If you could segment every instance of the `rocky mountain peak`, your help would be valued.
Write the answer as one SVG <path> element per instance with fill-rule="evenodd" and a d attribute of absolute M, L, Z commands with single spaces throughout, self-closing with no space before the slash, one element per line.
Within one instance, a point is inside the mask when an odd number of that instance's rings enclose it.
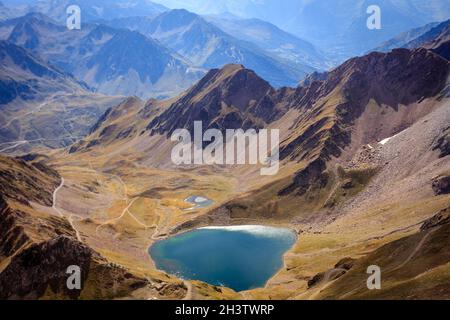
<path fill-rule="evenodd" d="M 258 100 L 268 92 L 272 88 L 268 82 L 258 76 L 254 71 L 247 69 L 242 65 L 238 64 L 228 64 L 222 68 L 213 70 L 187 93 L 186 96 L 193 98 L 198 94 L 203 95 L 213 92 L 219 94 L 221 99 L 226 103 L 233 106 L 238 107 L 241 111 L 248 107 L 251 100 Z"/>
<path fill-rule="evenodd" d="M 164 112 L 159 116 L 152 120 L 148 127 L 153 132 L 169 134 L 178 128 L 193 129 L 193 122 L 202 120 L 205 126 L 223 129 L 248 128 L 252 127 L 259 128 L 271 118 L 274 106 L 273 102 L 267 99 L 267 95 L 274 90 L 269 83 L 261 78 L 253 71 L 245 68 L 238 64 L 229 64 L 220 69 L 213 69 L 195 85 L 178 99 Z"/>
<path fill-rule="evenodd" d="M 385 126 L 386 118 L 384 114 L 395 113 L 403 106 L 414 108 L 414 104 L 437 95 L 446 87 L 449 71 L 449 61 L 424 48 L 419 48 L 414 50 L 396 49 L 388 53 L 373 52 L 365 56 L 351 59 L 329 73 L 325 81 L 312 83 L 309 87 L 297 89 L 295 100 L 292 105 L 298 108 L 311 111 L 306 115 L 301 117 L 299 124 L 288 139 L 289 143 L 281 146 L 281 158 L 309 159 L 311 165 L 298 173 L 293 184 L 284 192 L 288 192 L 297 188 L 302 195 L 313 182 L 320 181 L 323 177 L 322 173 L 331 157 L 339 157 L 343 149 L 351 144 L 364 144 L 382 138 L 379 132 L 388 137 L 398 133 L 399 128 L 408 127 L 427 112 L 423 110 L 417 110 L 415 116 L 389 120 L 389 126 Z M 356 133 L 352 128 L 357 122 L 364 123 L 364 131 Z M 369 110 L 369 106 L 378 106 Z"/>
<path fill-rule="evenodd" d="M 423 48 L 419 48 L 411 51 L 406 49 L 396 49 L 387 54 L 375 52 L 360 58 L 356 58 L 349 61 L 332 73 L 330 78 L 339 77 L 345 82 L 344 88 L 344 92 L 347 97 L 351 96 L 354 98 L 361 95 L 365 95 L 374 99 L 380 104 L 385 104 L 396 108 L 398 104 L 406 105 L 424 98 L 433 96 L 443 89 L 448 75 L 448 62 L 441 57 Z"/>

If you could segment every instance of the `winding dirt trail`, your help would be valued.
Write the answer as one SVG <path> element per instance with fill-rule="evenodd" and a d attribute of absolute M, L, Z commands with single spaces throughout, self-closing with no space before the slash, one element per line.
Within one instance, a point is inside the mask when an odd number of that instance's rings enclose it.
<path fill-rule="evenodd" d="M 61 177 L 61 182 L 59 186 L 54 190 L 53 195 L 53 203 L 52 207 L 55 212 L 57 212 L 60 217 L 65 217 L 63 213 L 57 208 L 57 196 L 58 192 L 62 189 L 65 183 L 65 181 L 63 177 Z M 72 214 L 67 219 L 69 223 L 74 230 L 76 234 L 76 237 L 79 242 L 83 242 L 79 231 L 75 226 L 73 222 L 73 217 L 78 217 L 76 218 L 80 219 L 82 218 L 76 215 Z"/>
<path fill-rule="evenodd" d="M 96 230 L 96 234 L 98 234 L 99 230 L 101 227 L 111 223 L 113 223 L 123 218 L 127 213 L 131 215 L 136 221 L 136 219 L 129 211 L 129 209 L 134 203 L 138 198 L 134 198 L 129 202 L 127 206 L 118 217 L 111 219 L 101 223 L 101 224 L 97 226 Z"/>
<path fill-rule="evenodd" d="M 64 185 L 65 181 L 63 177 L 61 177 L 61 182 L 59 186 L 54 190 L 53 195 L 53 204 L 52 206 L 53 210 L 57 212 L 60 217 L 64 217 L 64 216 L 61 211 L 57 208 L 56 202 L 57 198 L 57 194 Z"/>
<path fill-rule="evenodd" d="M 14 145 L 4 148 L 0 150 L 0 153 L 10 150 L 15 149 L 15 148 L 24 144 L 28 143 L 28 141 L 24 140 L 25 141 L 20 141 L 12 142 L 10 143 L 15 143 Z"/>
<path fill-rule="evenodd" d="M 36 112 L 40 112 L 42 108 L 50 103 L 58 94 L 59 93 L 56 93 L 51 95 L 47 98 L 33 110 L 26 113 L 22 115 L 13 117 L 5 124 L 1 127 L 0 128 L 1 129 L 3 129 L 9 127 L 15 120 L 19 120 L 25 117 L 30 115 L 34 115 Z"/>
<path fill-rule="evenodd" d="M 183 282 L 187 288 L 187 291 L 185 297 L 181 300 L 193 300 L 193 286 L 191 282 L 184 280 Z"/>
<path fill-rule="evenodd" d="M 0 149 L 0 153 L 8 151 L 13 150 L 18 147 L 28 143 L 29 144 L 33 143 L 34 142 L 43 142 L 58 141 L 62 141 L 66 139 L 66 138 L 55 139 L 51 139 L 39 138 L 40 139 L 28 140 L 22 140 L 6 142 L 0 144 L 1 145 L 13 144 L 13 145 Z M 75 137 L 71 136 L 72 140 L 77 138 L 79 139 L 83 137 Z"/>
<path fill-rule="evenodd" d="M 403 263 L 391 271 L 394 271 L 402 268 L 411 261 L 414 257 L 420 250 L 423 246 L 423 245 L 430 235 L 432 233 L 430 232 L 431 231 L 427 232 L 416 246 L 409 256 L 407 257 Z"/>
<path fill-rule="evenodd" d="M 75 230 L 77 239 L 80 242 L 82 242 L 82 240 L 79 230 L 77 229 L 76 228 L 73 222 L 73 217 L 76 217 L 80 219 L 80 217 L 76 215 L 72 214 L 71 214 L 68 219 L 69 222 L 72 228 Z"/>
<path fill-rule="evenodd" d="M 116 222 L 123 218 L 127 214 L 138 224 L 146 229 L 154 228 L 151 238 L 154 241 L 161 239 L 158 236 L 160 233 L 161 226 L 167 225 L 168 221 L 172 215 L 171 210 L 165 206 L 161 204 L 161 200 L 157 200 L 157 211 L 160 213 L 158 222 L 151 225 L 147 225 L 138 219 L 130 210 L 133 205 L 140 197 L 137 197 L 130 200 L 127 187 L 121 177 L 116 175 L 100 172 L 94 169 L 91 163 L 89 163 L 90 169 L 84 168 L 84 171 L 94 172 L 97 183 L 101 184 L 99 178 L 101 174 L 109 176 L 117 180 L 121 184 L 123 191 L 123 200 L 125 200 L 127 204 L 119 216 L 103 222 L 96 227 L 96 233 L 99 237 L 99 232 L 102 227 L 108 224 Z M 182 280 L 187 289 L 186 296 L 181 300 L 193 300 L 194 294 L 194 287 L 191 282 L 187 280 Z M 82 241 L 80 233 L 75 227 L 73 221 L 74 217 L 81 219 L 78 215 L 71 214 L 68 219 L 71 226 L 76 232 L 77 239 L 81 242 Z M 64 186 L 64 179 L 61 184 L 55 191 L 53 195 L 54 199 L 54 208 L 62 217 L 63 215 L 55 206 L 57 192 Z M 162 214 L 163 219 L 160 218 Z"/>

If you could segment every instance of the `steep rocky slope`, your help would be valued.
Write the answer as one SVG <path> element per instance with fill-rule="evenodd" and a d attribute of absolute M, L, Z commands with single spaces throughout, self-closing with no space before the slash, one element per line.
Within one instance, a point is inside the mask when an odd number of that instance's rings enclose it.
<path fill-rule="evenodd" d="M 412 51 L 397 49 L 388 54 L 373 53 L 361 58 L 351 59 L 328 74 L 327 79 L 320 83 L 314 83 L 310 88 L 298 88 L 298 95 L 304 99 L 308 90 L 315 89 L 310 98 L 302 101 L 294 106 L 306 109 L 314 118 L 304 119 L 283 143 L 281 150 L 282 158 L 290 157 L 301 160 L 315 156 L 308 147 L 308 143 L 320 148 L 318 142 L 322 142 L 322 147 L 314 165 L 298 173 L 292 185 L 282 193 L 294 191 L 300 182 L 300 189 L 307 179 L 321 179 L 316 175 L 325 169 L 325 164 L 332 156 L 339 157 L 343 149 L 351 144 L 359 146 L 391 136 L 414 122 L 429 111 L 425 108 L 420 108 L 414 103 L 435 96 L 445 88 L 448 77 L 448 62 L 424 49 L 419 49 Z M 398 113 L 384 128 L 380 123 L 392 112 Z M 407 110 L 403 110 L 402 106 L 410 106 Z M 406 113 L 414 115 L 409 118 Z M 322 130 L 328 126 L 329 130 Z M 304 127 L 309 122 L 310 126 Z"/>
<path fill-rule="evenodd" d="M 427 32 L 406 44 L 405 48 L 416 48 L 422 46 L 431 49 L 436 52 L 436 51 L 442 51 L 443 56 L 449 59 L 448 52 L 448 42 L 450 39 L 450 19 L 437 25 Z"/>
<path fill-rule="evenodd" d="M 136 276 L 123 267 L 107 260 L 79 239 L 71 221 L 64 218 L 55 206 L 55 191 L 61 180 L 58 173 L 39 162 L 29 162 L 0 156 L 0 173 L 2 188 L 0 195 L 0 229 L 2 236 L 0 240 L 0 299 L 111 299 L 130 295 L 138 289 L 149 286 L 150 281 L 141 275 Z M 68 277 L 67 268 L 74 265 L 81 268 L 81 290 L 70 290 L 66 284 Z M 173 286 L 172 293 L 183 288 Z"/>
<path fill-rule="evenodd" d="M 178 128 L 184 128 L 193 131 L 193 121 L 202 121 L 205 130 L 209 128 L 228 129 L 239 129 L 260 128 L 264 127 L 276 117 L 275 103 L 270 96 L 276 92 L 271 86 L 252 71 L 245 68 L 241 65 L 228 65 L 221 69 L 213 69 L 200 81 L 185 93 L 160 115 L 156 117 L 149 123 L 148 128 L 153 133 L 170 134 Z"/>
<path fill-rule="evenodd" d="M 61 179 L 57 172 L 38 162 L 30 164 L 22 160 L 14 160 L 14 159 L 2 156 L 0 177 L 0 181 L 2 186 L 2 195 L 7 198 L 12 199 L 25 205 L 30 205 L 30 202 L 36 202 L 42 205 L 51 206 L 52 204 L 52 194 L 59 184 Z"/>
<path fill-rule="evenodd" d="M 364 257 L 352 262 L 349 270 L 344 270 L 339 277 L 329 279 L 328 286 L 318 295 L 322 299 L 445 299 L 450 298 L 449 277 L 447 271 L 450 260 L 450 253 L 448 249 L 450 236 L 450 207 L 439 212 L 434 216 L 424 221 L 418 232 L 386 244 Z M 378 265 L 383 271 L 382 276 L 383 290 L 367 291 L 365 271 L 369 265 Z"/>

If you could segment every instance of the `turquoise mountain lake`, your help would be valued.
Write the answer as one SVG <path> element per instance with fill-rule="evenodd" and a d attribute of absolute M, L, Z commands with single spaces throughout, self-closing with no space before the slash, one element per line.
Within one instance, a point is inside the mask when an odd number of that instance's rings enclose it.
<path fill-rule="evenodd" d="M 239 291 L 262 287 L 283 265 L 283 254 L 292 247 L 296 240 L 296 234 L 289 229 L 260 226 L 235 226 L 233 227 L 215 227 L 201 228 L 171 237 L 155 243 L 149 248 L 149 252 L 158 269 L 188 280 L 200 280 L 213 285 L 224 286 Z"/>

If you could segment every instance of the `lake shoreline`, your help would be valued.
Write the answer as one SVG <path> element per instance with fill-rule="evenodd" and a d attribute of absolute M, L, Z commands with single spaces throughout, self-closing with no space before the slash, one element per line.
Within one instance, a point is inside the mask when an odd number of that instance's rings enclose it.
<path fill-rule="evenodd" d="M 238 293 L 242 293 L 256 289 L 266 288 L 270 281 L 286 268 L 286 256 L 295 246 L 299 240 L 300 231 L 288 226 L 278 224 L 258 224 L 253 219 L 252 224 L 244 223 L 240 224 L 218 225 L 201 225 L 187 229 L 181 230 L 176 230 L 179 232 L 170 233 L 166 234 L 162 237 L 157 239 L 148 245 L 146 252 L 155 269 L 161 272 L 172 275 L 183 281 L 201 281 L 213 286 L 229 288 Z M 225 285 L 217 285 L 206 281 L 194 279 L 190 280 L 183 277 L 178 274 L 168 272 L 156 267 L 156 262 L 152 256 L 151 250 L 156 244 L 174 237 L 178 237 L 194 231 L 209 230 L 232 232 L 246 234 L 251 237 L 258 238 L 262 236 L 268 239 L 284 240 L 285 241 L 283 233 L 289 234 L 292 238 L 292 242 L 280 257 L 281 265 L 274 274 L 269 277 L 262 285 L 253 288 L 237 290 Z"/>

